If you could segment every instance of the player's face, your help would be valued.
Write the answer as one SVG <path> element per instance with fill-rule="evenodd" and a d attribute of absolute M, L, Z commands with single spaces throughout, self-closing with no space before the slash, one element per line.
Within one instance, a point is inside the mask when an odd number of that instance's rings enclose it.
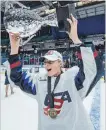
<path fill-rule="evenodd" d="M 57 75 L 61 73 L 61 62 L 59 60 L 53 61 L 45 60 L 44 64 L 45 62 L 45 69 L 47 70 L 48 74 L 48 76 L 59 76 Z"/>

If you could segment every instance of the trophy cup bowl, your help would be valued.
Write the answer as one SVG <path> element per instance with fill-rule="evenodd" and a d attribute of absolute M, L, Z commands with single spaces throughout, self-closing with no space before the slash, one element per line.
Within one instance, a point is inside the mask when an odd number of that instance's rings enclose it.
<path fill-rule="evenodd" d="M 27 8 L 15 8 L 11 2 L 11 4 L 7 2 L 5 5 L 4 20 L 4 24 L 5 28 L 8 33 L 19 33 L 21 38 L 27 38 L 31 37 L 35 34 L 36 34 L 39 29 L 43 26 L 47 25 L 54 26 L 58 26 L 57 22 L 57 18 L 55 13 L 49 14 L 48 16 L 42 17 L 39 15 L 39 12 L 31 10 Z"/>
<path fill-rule="evenodd" d="M 5 28 L 8 33 L 10 32 L 15 33 L 19 33 L 22 38 L 28 37 L 32 35 L 38 31 L 41 27 L 43 23 L 42 24 L 42 19 L 41 17 L 37 17 L 38 15 L 39 14 L 35 14 L 33 15 L 32 11 L 31 11 L 27 9 L 24 9 L 21 8 L 17 9 L 10 9 L 5 12 L 4 17 L 4 24 Z"/>

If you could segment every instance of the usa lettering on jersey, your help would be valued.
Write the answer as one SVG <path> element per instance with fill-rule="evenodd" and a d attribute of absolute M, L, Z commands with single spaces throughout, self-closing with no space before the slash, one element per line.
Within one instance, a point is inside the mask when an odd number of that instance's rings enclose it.
<path fill-rule="evenodd" d="M 65 92 L 54 93 L 54 108 L 57 112 L 58 115 L 61 111 L 62 106 L 65 100 L 66 101 L 69 103 L 72 102 L 71 98 L 68 91 L 63 91 Z M 47 115 L 48 115 L 48 112 L 50 108 L 50 107 L 49 103 L 50 105 L 49 98 L 48 94 L 47 94 L 44 101 L 44 105 L 46 106 L 44 109 L 44 114 Z"/>

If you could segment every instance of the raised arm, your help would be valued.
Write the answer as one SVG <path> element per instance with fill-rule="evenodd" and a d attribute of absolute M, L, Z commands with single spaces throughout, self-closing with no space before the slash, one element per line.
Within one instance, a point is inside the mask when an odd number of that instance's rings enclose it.
<path fill-rule="evenodd" d="M 99 56 L 97 51 L 96 51 L 94 46 L 93 45 L 92 43 L 91 46 L 87 47 L 79 40 L 77 32 L 77 25 L 78 21 L 71 15 L 71 19 L 68 19 L 69 22 L 71 26 L 71 29 L 69 33 L 68 33 L 71 40 L 72 38 L 73 43 L 75 44 L 79 44 L 79 47 L 76 48 L 78 53 L 79 65 L 78 64 L 79 68 L 79 71 L 76 71 L 75 79 L 75 83 L 76 87 L 79 92 L 80 96 L 83 98 L 87 96 L 95 85 L 99 80 L 101 78 L 103 70 L 103 66 L 102 61 Z"/>
<path fill-rule="evenodd" d="M 19 59 L 18 51 L 19 49 L 20 38 L 19 34 L 15 34 L 11 33 L 9 34 L 10 40 L 11 50 L 9 58 L 10 67 L 11 71 L 10 77 L 13 82 L 18 86 L 22 89 L 21 90 L 27 93 L 31 94 L 36 95 L 37 81 L 36 77 L 32 77 L 29 73 L 25 72 L 22 71 L 22 64 L 20 60 Z"/>
<path fill-rule="evenodd" d="M 75 82 L 77 89 L 79 92 L 81 97 L 83 98 L 87 96 L 91 91 L 96 84 L 100 79 L 102 76 L 103 71 L 103 67 L 102 60 L 101 61 L 99 54 L 98 56 L 98 52 L 94 49 L 96 48 L 91 44 L 91 46 L 89 47 L 81 46 L 80 49 L 79 47 L 77 51 L 78 51 L 79 67 L 80 68 L 78 73 L 77 74 L 75 78 Z"/>

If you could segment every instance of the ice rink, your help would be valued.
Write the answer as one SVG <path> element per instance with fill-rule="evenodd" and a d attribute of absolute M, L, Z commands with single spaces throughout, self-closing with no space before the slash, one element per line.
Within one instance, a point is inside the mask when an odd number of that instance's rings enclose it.
<path fill-rule="evenodd" d="M 37 101 L 34 99 L 25 94 L 18 88 L 14 88 L 14 92 L 16 92 L 12 95 L 10 95 L 10 91 L 9 90 L 9 94 L 8 98 L 5 97 L 5 93 L 4 78 L 4 74 L 1 74 L 1 130 L 37 130 L 38 120 L 38 110 Z M 104 82 L 103 79 L 101 79 L 93 90 L 89 95 L 84 101 L 84 105 L 87 111 L 90 116 L 95 128 L 95 130 L 100 130 L 100 123 L 99 125 L 100 119 L 100 88 L 104 86 Z"/>

